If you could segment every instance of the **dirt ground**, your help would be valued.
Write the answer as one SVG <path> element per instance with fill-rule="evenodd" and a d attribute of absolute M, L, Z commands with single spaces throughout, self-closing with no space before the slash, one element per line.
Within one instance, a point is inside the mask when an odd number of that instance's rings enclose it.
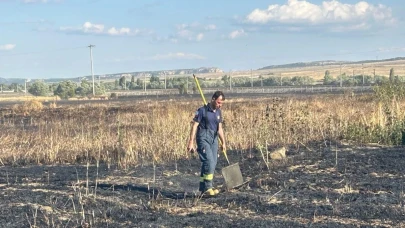
<path fill-rule="evenodd" d="M 245 151 L 228 151 L 230 162 L 239 162 L 244 178 L 251 181 L 241 188 L 222 193 L 215 198 L 200 198 L 196 196 L 199 178 L 199 159 L 195 158 L 156 166 L 145 164 L 125 170 L 118 170 L 114 167 L 107 168 L 103 163 L 98 170 L 98 184 L 95 190 L 97 171 L 96 165 L 90 165 L 89 169 L 84 165 L 72 165 L 9 167 L 0 167 L 0 227 L 244 227 L 405 227 L 404 175 L 405 159 L 404 149 L 397 147 L 366 146 L 360 147 L 341 144 L 336 147 L 323 147 L 315 144 L 307 149 L 288 147 L 287 159 L 283 161 L 269 161 L 268 169 L 260 153 Z M 215 184 L 220 187 L 223 183 L 221 170 L 226 164 L 221 156 L 215 177 Z"/>

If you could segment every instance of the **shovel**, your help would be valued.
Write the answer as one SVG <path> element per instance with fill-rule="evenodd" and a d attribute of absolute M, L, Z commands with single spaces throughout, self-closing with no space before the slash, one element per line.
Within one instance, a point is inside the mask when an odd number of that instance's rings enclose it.
<path fill-rule="evenodd" d="M 228 166 L 224 167 L 221 171 L 225 181 L 225 183 L 227 190 L 231 190 L 231 189 L 239 187 L 246 183 L 246 182 L 243 181 L 243 177 L 240 168 L 239 163 L 236 163 L 231 165 L 227 156 L 227 153 L 225 149 L 221 150 L 223 152 L 228 164 Z M 203 94 L 197 78 L 193 73 L 193 75 L 194 79 L 196 83 L 198 89 L 205 105 L 207 104 L 207 103 Z M 220 140 L 219 139 L 219 143 L 222 144 Z"/>

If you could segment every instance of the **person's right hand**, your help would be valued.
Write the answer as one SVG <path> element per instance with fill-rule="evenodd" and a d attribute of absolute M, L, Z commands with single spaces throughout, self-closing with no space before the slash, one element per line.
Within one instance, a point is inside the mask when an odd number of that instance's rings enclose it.
<path fill-rule="evenodd" d="M 190 141 L 187 146 L 187 152 L 192 153 L 194 152 L 194 148 L 193 143 L 194 142 Z"/>

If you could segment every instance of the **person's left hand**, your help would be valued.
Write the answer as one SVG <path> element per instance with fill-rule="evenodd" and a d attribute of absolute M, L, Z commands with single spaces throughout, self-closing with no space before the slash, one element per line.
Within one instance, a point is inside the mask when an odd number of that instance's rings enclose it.
<path fill-rule="evenodd" d="M 226 145 L 224 142 L 221 146 L 221 151 L 224 152 L 225 151 L 226 153 Z"/>

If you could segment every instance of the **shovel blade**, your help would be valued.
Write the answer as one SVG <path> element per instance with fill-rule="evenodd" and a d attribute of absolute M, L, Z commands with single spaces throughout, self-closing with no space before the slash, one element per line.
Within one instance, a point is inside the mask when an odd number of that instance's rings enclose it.
<path fill-rule="evenodd" d="M 222 174 L 224 178 L 227 189 L 229 190 L 242 185 L 244 183 L 243 180 L 242 174 L 238 163 L 234 163 L 236 164 L 233 164 L 223 168 L 222 170 Z"/>

